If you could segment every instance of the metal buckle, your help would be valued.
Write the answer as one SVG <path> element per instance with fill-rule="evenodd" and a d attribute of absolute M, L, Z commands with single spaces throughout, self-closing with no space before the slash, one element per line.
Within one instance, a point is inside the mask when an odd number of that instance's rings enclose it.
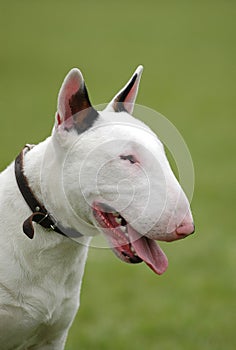
<path fill-rule="evenodd" d="M 37 223 L 40 224 L 45 220 L 48 218 L 54 223 L 48 225 L 50 226 L 48 228 L 53 230 L 54 231 L 57 226 L 57 221 L 52 214 L 48 213 Z"/>
<path fill-rule="evenodd" d="M 54 231 L 57 225 L 56 223 L 51 225 L 50 224 L 50 228 Z"/>
<path fill-rule="evenodd" d="M 55 229 L 57 225 L 57 221 L 55 217 L 51 214 L 49 214 L 49 216 L 51 220 L 51 221 L 54 223 L 50 225 L 50 227 L 52 230 L 56 230 Z"/>
<path fill-rule="evenodd" d="M 38 224 L 41 224 L 45 219 L 49 217 L 50 214 L 48 213 L 46 214 L 45 215 L 39 222 L 38 220 Z"/>

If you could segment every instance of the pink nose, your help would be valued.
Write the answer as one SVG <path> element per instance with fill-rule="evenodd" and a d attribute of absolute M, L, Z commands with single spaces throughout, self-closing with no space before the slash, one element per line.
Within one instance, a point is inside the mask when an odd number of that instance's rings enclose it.
<path fill-rule="evenodd" d="M 176 233 L 182 235 L 186 235 L 186 236 L 194 233 L 195 229 L 194 223 L 185 223 L 181 224 L 178 228 L 177 226 Z"/>

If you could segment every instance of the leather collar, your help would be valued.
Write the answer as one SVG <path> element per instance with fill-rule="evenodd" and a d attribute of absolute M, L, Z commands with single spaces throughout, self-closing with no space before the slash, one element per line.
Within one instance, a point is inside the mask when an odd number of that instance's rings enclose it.
<path fill-rule="evenodd" d="M 31 240 L 34 236 L 34 227 L 33 222 L 37 223 L 46 229 L 52 230 L 64 236 L 72 238 L 77 238 L 83 236 L 81 233 L 71 228 L 65 228 L 54 218 L 52 214 L 48 212 L 44 205 L 37 199 L 30 187 L 27 178 L 24 174 L 24 155 L 34 147 L 34 145 L 29 145 L 27 144 L 16 158 L 15 161 L 15 175 L 18 187 L 25 201 L 33 213 L 24 221 L 23 226 L 23 231 Z"/>

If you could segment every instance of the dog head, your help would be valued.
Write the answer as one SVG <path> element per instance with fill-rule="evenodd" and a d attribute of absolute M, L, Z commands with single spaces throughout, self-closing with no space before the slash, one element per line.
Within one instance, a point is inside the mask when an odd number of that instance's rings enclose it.
<path fill-rule="evenodd" d="M 148 126 L 132 116 L 134 106 L 143 67 L 139 66 L 125 87 L 117 94 L 103 111 L 97 111 L 91 104 L 82 74 L 78 69 L 72 69 L 66 77 L 59 92 L 56 120 L 52 135 L 55 148 L 59 158 L 63 159 L 63 185 L 68 201 L 76 214 L 85 222 L 104 234 L 118 257 L 127 262 L 134 263 L 144 261 L 158 274 L 163 273 L 167 267 L 167 259 L 155 240 L 174 241 L 185 237 L 194 232 L 193 220 L 188 200 L 171 169 L 161 142 Z M 90 234 L 85 230 L 84 234 Z"/>

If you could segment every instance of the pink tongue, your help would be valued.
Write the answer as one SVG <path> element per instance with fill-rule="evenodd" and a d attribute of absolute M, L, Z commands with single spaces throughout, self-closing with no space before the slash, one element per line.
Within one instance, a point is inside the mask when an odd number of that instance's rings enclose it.
<path fill-rule="evenodd" d="M 166 270 L 168 266 L 168 260 L 166 256 L 162 250 L 157 243 L 153 240 L 141 235 L 131 227 L 128 224 L 128 232 L 131 243 L 137 254 L 154 272 L 160 275 L 163 274 Z"/>

